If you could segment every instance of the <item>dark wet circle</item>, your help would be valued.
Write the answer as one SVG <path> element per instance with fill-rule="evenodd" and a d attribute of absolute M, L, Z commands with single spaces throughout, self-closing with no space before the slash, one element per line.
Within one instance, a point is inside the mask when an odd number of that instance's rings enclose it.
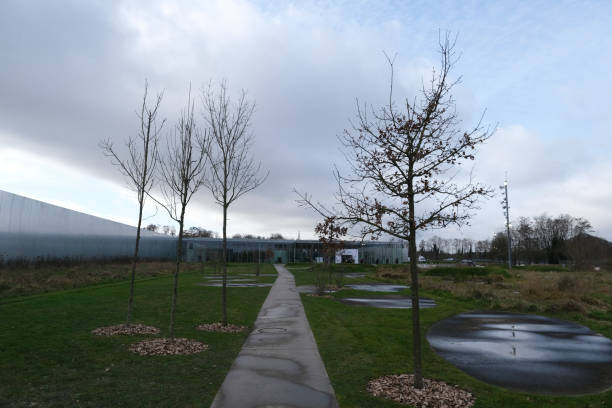
<path fill-rule="evenodd" d="M 439 355 L 465 372 L 485 382 L 515 390 L 541 394 L 564 395 L 578 395 L 602 392 L 612 388 L 612 341 L 578 324 L 542 316 L 513 313 L 493 312 L 472 312 L 461 314 L 442 320 L 431 327 L 426 336 L 431 346 Z"/>
<path fill-rule="evenodd" d="M 346 278 L 353 278 L 351 279 L 357 278 L 361 278 L 366 276 L 368 274 L 364 272 L 365 273 L 344 273 L 342 276 Z"/>
<path fill-rule="evenodd" d="M 225 285 L 228 287 L 242 288 L 249 287 L 270 287 L 274 284 L 268 283 L 233 283 L 229 282 Z M 212 282 L 208 283 L 205 283 L 197 284 L 201 286 L 214 287 L 222 287 L 223 285 L 222 283 L 218 282 Z"/>
<path fill-rule="evenodd" d="M 405 285 L 384 284 L 376 283 L 370 284 L 348 284 L 343 287 L 358 290 L 377 292 L 398 292 L 404 289 L 408 289 L 410 287 Z"/>
<path fill-rule="evenodd" d="M 412 298 L 395 297 L 395 298 L 388 297 L 386 298 L 342 298 L 338 299 L 340 302 L 351 305 L 369 306 L 374 307 L 388 309 L 408 309 L 412 308 Z M 423 298 L 419 298 L 419 308 L 431 308 L 436 306 L 434 299 Z"/>

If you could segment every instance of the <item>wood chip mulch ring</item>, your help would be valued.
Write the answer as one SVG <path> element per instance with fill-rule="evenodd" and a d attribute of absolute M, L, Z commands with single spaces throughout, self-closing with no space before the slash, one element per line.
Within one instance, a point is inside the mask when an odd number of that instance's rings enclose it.
<path fill-rule="evenodd" d="M 393 375 L 383 376 L 370 381 L 367 386 L 367 391 L 372 395 L 395 401 L 404 404 L 409 404 L 419 408 L 425 407 L 430 408 L 455 408 L 472 407 L 475 401 L 474 396 L 470 393 L 455 386 L 449 385 L 443 382 L 427 379 L 423 379 L 423 389 L 417 389 L 413 386 L 414 380 L 414 375 L 403 374 L 399 375 Z"/>
<path fill-rule="evenodd" d="M 248 328 L 245 326 L 241 326 L 230 324 L 224 325 L 220 322 L 211 323 L 201 324 L 196 327 L 197 330 L 212 332 L 233 333 L 237 333 L 242 332 Z"/>
<path fill-rule="evenodd" d="M 152 326 L 148 326 L 141 324 L 134 324 L 128 325 L 124 324 L 112 325 L 114 326 L 100 327 L 95 329 L 90 332 L 93 334 L 99 336 L 111 336 L 126 335 L 130 336 L 137 335 L 144 335 L 159 334 L 160 330 L 157 328 Z"/>
<path fill-rule="evenodd" d="M 208 349 L 208 345 L 195 340 L 184 338 L 175 338 L 174 341 L 169 338 L 156 338 L 154 339 L 144 340 L 134 344 L 130 345 L 129 350 L 143 356 L 168 355 L 179 355 L 192 354 L 202 352 Z"/>

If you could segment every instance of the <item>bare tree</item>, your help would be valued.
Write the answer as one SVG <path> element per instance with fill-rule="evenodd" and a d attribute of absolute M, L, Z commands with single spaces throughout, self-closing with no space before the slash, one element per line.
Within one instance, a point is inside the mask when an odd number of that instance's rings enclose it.
<path fill-rule="evenodd" d="M 406 100 L 401 113 L 393 101 L 393 60 L 387 57 L 391 71 L 389 103 L 378 110 L 371 109 L 371 117 L 357 101 L 357 124 L 340 137 L 352 174 L 348 177 L 335 170 L 338 189 L 336 197 L 338 206 L 329 209 L 316 202 L 306 193 L 299 194 L 301 204 L 313 208 L 326 217 L 333 217 L 351 226 L 359 226 L 360 236 L 376 238 L 383 234 L 409 241 L 412 302 L 413 355 L 414 363 L 415 386 L 422 389 L 421 340 L 419 313 L 419 290 L 417 268 L 416 231 L 466 224 L 476 208 L 479 198 L 492 194 L 490 187 L 473 182 L 471 173 L 464 183 L 459 182 L 459 166 L 474 158 L 475 147 L 489 138 L 492 133 L 478 122 L 472 129 L 462 130 L 451 92 L 460 79 L 453 81 L 449 75 L 456 61 L 454 50 L 455 42 L 448 34 L 440 39 L 441 66 L 439 70 L 434 70 L 430 81 L 422 86 L 420 99 Z"/>
<path fill-rule="evenodd" d="M 157 154 L 159 135 L 166 120 L 157 123 L 158 110 L 162 100 L 163 94 L 159 93 L 150 105 L 148 99 L 148 83 L 146 80 L 143 100 L 140 110 L 137 114 L 140 122 L 140 128 L 137 135 L 128 138 L 125 143 L 128 151 L 127 157 L 121 157 L 110 138 L 100 143 L 100 147 L 106 156 L 111 158 L 112 164 L 116 166 L 126 179 L 130 188 L 136 192 L 139 205 L 138 222 L 134 252 L 132 260 L 130 286 L 126 323 L 129 327 L 131 323 L 133 312 L 134 287 L 136 268 L 138 258 L 143 210 L 146 198 L 154 183 L 154 174 L 157 162 Z"/>
<path fill-rule="evenodd" d="M 186 107 L 181 113 L 180 117 L 173 133 L 168 135 L 167 148 L 164 156 L 159 158 L 161 200 L 154 198 L 167 212 L 171 218 L 177 222 L 179 226 L 176 256 L 176 266 L 174 274 L 174 281 L 170 321 L 170 337 L 174 340 L 174 331 L 175 315 L 178 292 L 178 279 L 182 257 L 182 242 L 184 234 L 184 218 L 187 206 L 193 196 L 203 184 L 207 160 L 207 153 L 210 142 L 207 132 L 202 132 L 197 126 L 194 116 L 195 105 L 191 98 L 191 90 L 190 90 Z"/>
<path fill-rule="evenodd" d="M 160 226 L 156 224 L 148 224 L 145 229 L 148 231 L 154 232 L 158 232 Z"/>
<path fill-rule="evenodd" d="M 253 142 L 253 136 L 250 130 L 251 120 L 254 109 L 254 103 L 247 100 L 244 89 L 234 105 L 227 93 L 227 83 L 222 81 L 216 93 L 211 84 L 203 91 L 204 117 L 209 129 L 211 137 L 211 149 L 207 150 L 207 154 L 210 164 L 210 172 L 205 181 L 205 185 L 211 192 L 217 204 L 221 205 L 223 212 L 223 246 L 222 255 L 223 269 L 222 300 L 223 316 L 222 323 L 227 326 L 227 215 L 229 206 L 245 194 L 261 185 L 268 176 L 259 176 L 261 168 L 261 163 L 256 163 L 252 157 L 250 149 Z"/>

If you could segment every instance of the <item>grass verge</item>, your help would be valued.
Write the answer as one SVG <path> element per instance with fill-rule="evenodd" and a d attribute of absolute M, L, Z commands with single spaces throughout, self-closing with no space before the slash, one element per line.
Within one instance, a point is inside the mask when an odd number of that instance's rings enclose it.
<path fill-rule="evenodd" d="M 204 280 L 202 274 L 197 272 L 181 273 L 179 280 L 179 294 L 176 318 L 176 336 L 198 340 L 211 346 L 207 351 L 193 355 L 144 357 L 128 352 L 128 345 L 153 336 L 115 337 L 96 337 L 89 332 L 94 328 L 124 322 L 129 283 L 125 282 L 69 290 L 13 299 L 0 305 L 0 406 L 110 406 L 209 406 L 249 332 L 234 334 L 196 331 L 197 324 L 218 321 L 221 317 L 221 288 L 199 286 Z M 168 335 L 172 278 L 168 274 L 160 277 L 137 282 L 134 315 L 134 321 L 161 328 L 160 337 Z M 267 288 L 228 288 L 228 315 L 231 323 L 251 327 L 268 292 Z M 229 274 L 254 273 L 254 265 L 239 265 L 230 265 Z M 272 265 L 264 265 L 261 273 L 276 273 Z"/>
<path fill-rule="evenodd" d="M 462 312 L 492 308 L 502 309 L 503 295 L 506 291 L 516 292 L 514 286 L 522 288 L 545 286 L 538 290 L 531 291 L 529 300 L 541 314 L 576 322 L 608 337 L 612 337 L 612 325 L 609 319 L 609 312 L 612 308 L 612 297 L 607 296 L 610 286 L 605 286 L 612 275 L 585 275 L 574 277 L 562 271 L 558 277 L 552 272 L 546 272 L 547 280 L 541 279 L 541 272 L 522 271 L 509 277 L 492 270 L 484 276 L 476 275 L 453 280 L 456 270 L 445 276 L 421 276 L 425 283 L 420 295 L 435 299 L 438 307 L 421 310 L 424 373 L 426 377 L 456 385 L 473 393 L 477 399 L 475 407 L 485 408 L 492 407 L 612 407 L 612 391 L 593 395 L 574 397 L 542 396 L 516 392 L 488 384 L 471 377 L 436 355 L 427 342 L 424 335 L 435 322 Z M 302 295 L 302 300 L 311 326 L 341 407 L 402 407 L 403 405 L 373 397 L 365 391 L 368 381 L 379 376 L 412 372 L 412 356 L 411 311 L 346 305 L 331 298 Z M 581 281 L 581 287 L 576 296 L 599 299 L 601 303 L 586 311 L 558 309 L 549 311 L 546 306 L 551 300 L 547 298 L 552 288 L 565 288 L 566 283 L 559 283 L 567 276 Z M 475 298 L 469 291 L 469 287 L 487 288 L 494 298 L 486 297 Z M 503 309 L 510 311 L 526 311 L 513 299 Z M 308 270 L 294 272 L 302 282 L 308 283 Z M 334 294 L 334 298 L 356 295 L 355 291 L 343 290 Z M 383 281 L 379 274 L 371 274 L 362 280 Z M 380 292 L 379 296 L 398 296 Z M 398 282 L 397 277 L 388 281 Z M 560 292 L 567 297 L 568 292 Z"/>

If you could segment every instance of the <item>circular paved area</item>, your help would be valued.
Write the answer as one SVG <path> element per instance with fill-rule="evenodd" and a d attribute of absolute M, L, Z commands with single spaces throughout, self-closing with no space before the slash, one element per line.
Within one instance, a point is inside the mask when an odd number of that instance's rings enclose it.
<path fill-rule="evenodd" d="M 473 312 L 459 314 L 441 321 L 432 326 L 427 335 L 428 342 L 438 354 L 465 372 L 485 382 L 516 390 L 540 394 L 577 395 L 602 392 L 612 388 L 612 341 L 583 326 L 569 322 L 535 315 L 493 312 Z"/>

